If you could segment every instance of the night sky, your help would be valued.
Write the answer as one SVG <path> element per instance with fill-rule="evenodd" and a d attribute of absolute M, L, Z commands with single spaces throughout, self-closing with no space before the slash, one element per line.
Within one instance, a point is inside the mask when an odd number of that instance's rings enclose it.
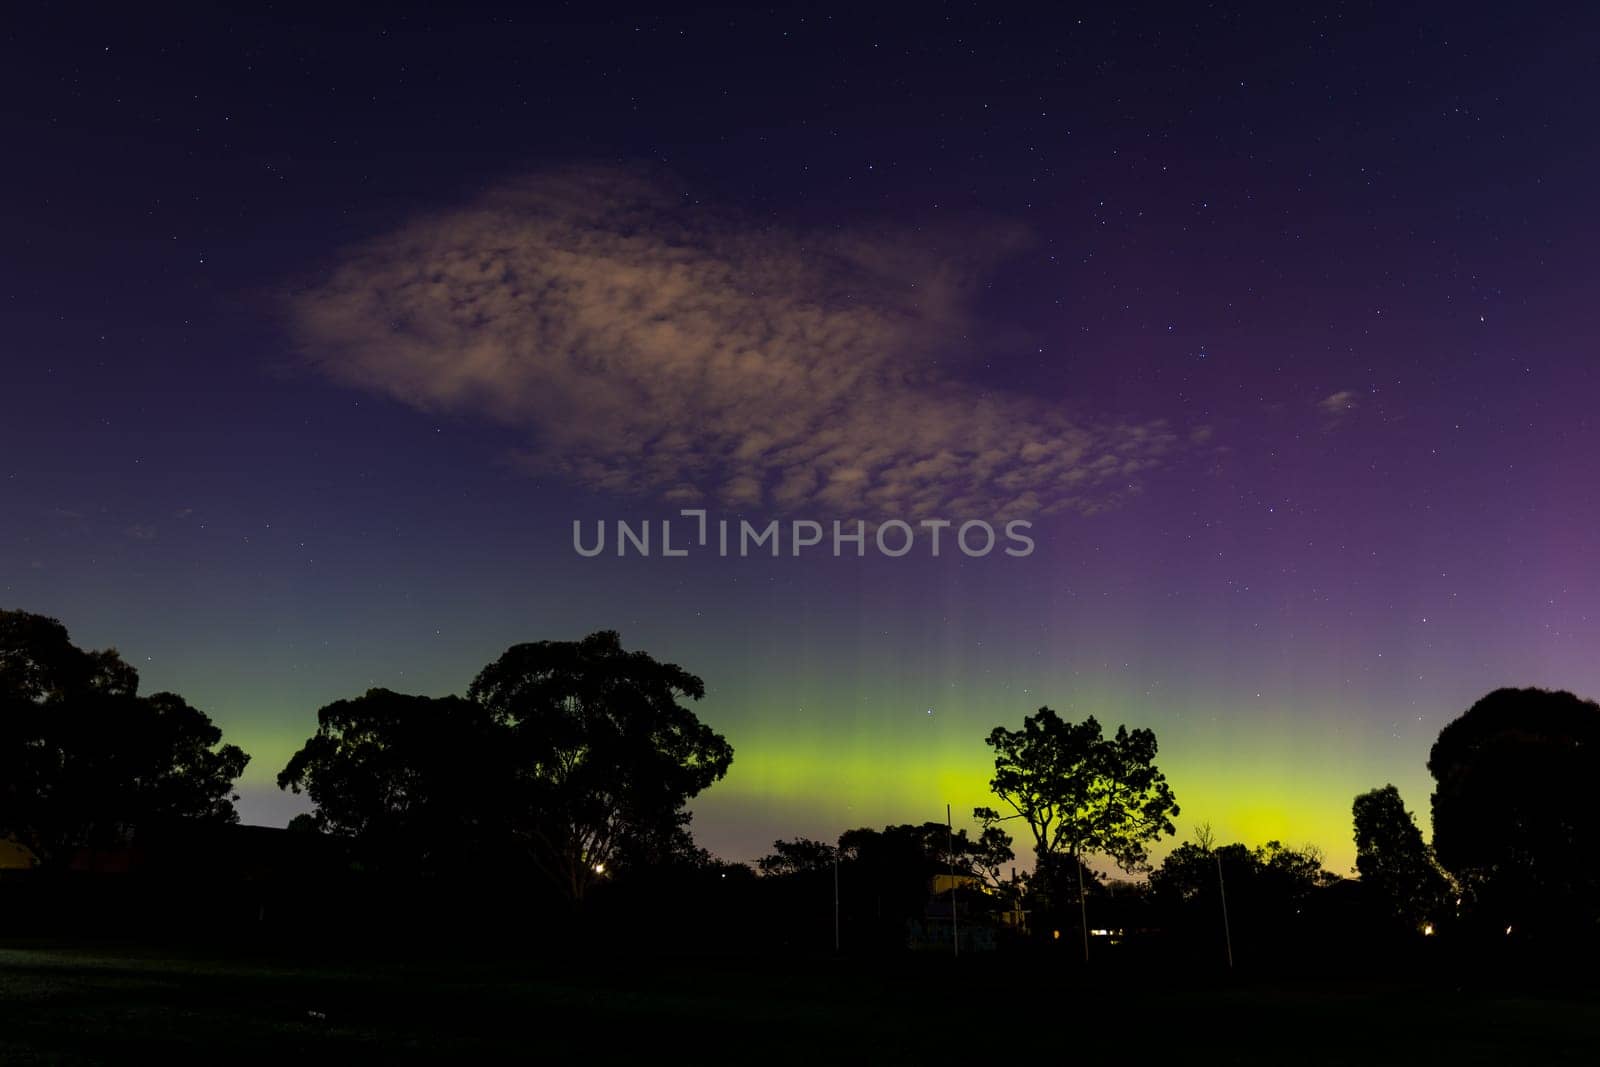
<path fill-rule="evenodd" d="M 1056 8 L 1049 17 L 949 6 L 608 15 L 589 4 L 483 11 L 154 15 L 130 10 L 7 13 L 0 126 L 0 605 L 60 617 L 83 647 L 117 646 L 151 689 L 178 690 L 254 756 L 241 788 L 244 821 L 283 824 L 301 805 L 271 783 L 323 704 L 373 687 L 456 693 L 509 644 L 610 630 L 706 678 L 699 714 L 735 745 L 734 768 L 695 805 L 697 839 L 726 858 L 752 859 L 774 838 L 930 819 L 986 801 L 987 731 L 1040 707 L 1155 728 L 1186 832 L 1209 821 L 1224 840 L 1319 845 L 1334 871 L 1351 867 L 1350 799 L 1391 781 L 1425 814 L 1427 750 L 1440 727 L 1493 687 L 1540 684 L 1600 696 L 1595 247 L 1600 10 L 1346 4 L 1309 16 L 1288 7 Z M 1032 556 L 579 557 L 572 521 L 670 519 L 685 505 L 748 519 L 1029 519 Z"/>

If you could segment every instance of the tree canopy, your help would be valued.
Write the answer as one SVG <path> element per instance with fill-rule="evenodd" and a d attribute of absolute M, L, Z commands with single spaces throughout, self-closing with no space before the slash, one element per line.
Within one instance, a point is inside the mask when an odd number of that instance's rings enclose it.
<path fill-rule="evenodd" d="M 545 641 L 515 645 L 477 675 L 467 694 L 507 728 L 519 767 L 520 803 L 516 821 L 530 845 L 534 860 L 577 901 L 607 868 L 638 853 L 672 851 L 683 843 L 687 802 L 727 773 L 733 748 L 679 701 L 704 696 L 703 680 L 674 664 L 659 662 L 644 652 L 625 652 L 615 631 L 600 631 L 578 642 Z"/>
<path fill-rule="evenodd" d="M 805 837 L 775 840 L 771 851 L 756 860 L 756 868 L 764 877 L 786 877 L 830 869 L 841 856 L 842 850 L 823 841 Z"/>
<path fill-rule="evenodd" d="M 309 826 L 350 838 L 378 862 L 414 865 L 419 872 L 524 862 L 546 875 L 564 897 L 578 903 L 596 882 L 632 865 L 701 858 L 687 832 L 687 802 L 727 772 L 733 748 L 679 701 L 703 696 L 703 682 L 678 666 L 622 649 L 617 633 L 605 631 L 577 641 L 517 644 L 478 674 L 465 697 L 428 698 L 378 690 L 321 709 L 318 729 L 278 776 L 280 787 L 308 793 L 316 807 Z"/>
<path fill-rule="evenodd" d="M 1357 869 L 1362 882 L 1396 920 L 1413 927 L 1445 917 L 1450 888 L 1397 788 L 1393 784 L 1358 795 L 1353 803 Z"/>
<path fill-rule="evenodd" d="M 206 715 L 172 692 L 138 696 L 138 673 L 113 650 L 87 651 L 74 646 L 65 627 L 55 619 L 17 611 L 0 611 L 0 831 L 23 843 L 42 865 L 62 865 L 80 848 L 111 844 L 132 828 L 162 820 L 236 821 L 234 784 L 249 760 L 238 746 L 221 744 L 222 734 Z"/>
<path fill-rule="evenodd" d="M 1061 854 L 1075 858 L 1105 854 L 1130 873 L 1145 866 L 1151 841 L 1176 832 L 1172 820 L 1180 811 L 1170 788 L 1154 761 L 1158 746 L 1153 731 L 1119 726 L 1115 735 L 1107 738 L 1093 715 L 1078 724 L 1064 720 L 1053 710 L 1044 706 L 1034 715 L 1026 717 L 1020 731 L 997 726 L 985 740 L 994 752 L 995 772 L 989 786 L 1015 813 L 1008 817 L 991 808 L 975 808 L 975 816 L 988 828 L 1006 818 L 1021 818 L 1033 837 L 1036 857 L 1042 864 Z"/>
<path fill-rule="evenodd" d="M 481 706 L 459 697 L 434 698 L 401 694 L 379 688 L 353 699 L 336 701 L 319 710 L 317 731 L 292 757 L 277 779 L 279 787 L 307 795 L 315 807 L 297 829 L 316 829 L 355 841 L 361 863 L 394 873 L 432 877 L 505 857 L 515 767 L 496 723 Z"/>
<path fill-rule="evenodd" d="M 1595 813 L 1591 790 L 1600 773 L 1600 706 L 1564 691 L 1503 688 L 1490 693 L 1442 729 L 1427 762 L 1437 785 L 1432 798 L 1434 845 L 1440 863 L 1459 880 L 1470 908 L 1495 928 L 1514 923 L 1530 930 L 1542 925 L 1550 929 L 1591 924 L 1600 914 L 1600 819 Z"/>
<path fill-rule="evenodd" d="M 929 876 L 949 872 L 974 879 L 995 890 L 1006 885 L 1002 869 L 1014 859 L 1011 838 L 998 827 L 989 827 L 974 840 L 965 828 L 953 831 L 944 823 L 931 822 L 893 825 L 880 830 L 864 827 L 844 831 L 835 845 L 804 837 L 775 841 L 771 852 L 757 860 L 757 868 L 764 876 L 785 876 L 829 869 L 836 860 L 870 871 L 887 874 L 925 890 Z"/>
<path fill-rule="evenodd" d="M 1200 841 L 1180 843 L 1150 875 L 1150 891 L 1158 901 L 1177 903 L 1214 898 L 1219 891 L 1219 868 L 1226 881 L 1226 893 L 1240 901 L 1251 898 L 1289 907 L 1302 901 L 1316 888 L 1338 881 L 1337 876 L 1323 869 L 1321 855 L 1315 848 L 1290 848 L 1275 840 L 1253 848 L 1237 842 L 1213 847 Z"/>
<path fill-rule="evenodd" d="M 1172 937 L 1175 950 L 1184 945 L 1203 959 L 1239 958 L 1256 963 L 1303 951 L 1320 934 L 1318 915 L 1326 917 L 1327 907 L 1317 908 L 1319 892 L 1339 881 L 1337 876 L 1323 868 L 1321 854 L 1313 847 L 1293 848 L 1274 840 L 1253 848 L 1239 842 L 1214 846 L 1208 828 L 1173 849 L 1150 875 L 1147 894 L 1157 922 Z"/>

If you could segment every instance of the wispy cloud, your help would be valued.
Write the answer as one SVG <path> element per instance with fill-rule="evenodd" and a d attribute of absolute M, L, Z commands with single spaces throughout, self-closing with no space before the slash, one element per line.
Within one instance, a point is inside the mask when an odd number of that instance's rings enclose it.
<path fill-rule="evenodd" d="M 1329 419 L 1337 423 L 1356 410 L 1361 400 L 1361 394 L 1352 390 L 1339 390 L 1325 397 L 1316 404 L 1319 410 Z"/>
<path fill-rule="evenodd" d="M 385 236 L 344 252 L 326 274 L 289 297 L 289 320 L 304 358 L 337 381 L 400 399 L 419 408 L 477 415 L 529 430 L 524 462 L 592 487 L 676 502 L 838 514 L 977 514 L 1012 517 L 1069 509 L 1094 511 L 1137 487 L 1140 476 L 1180 446 L 1166 425 L 1075 416 L 1045 398 L 976 388 L 949 373 L 956 340 L 971 327 L 970 294 L 999 258 L 1017 249 L 1023 235 L 1002 228 L 960 235 L 956 253 L 928 236 L 861 232 L 800 233 L 719 218 L 634 175 L 574 169 L 505 186 L 464 207 L 417 219 Z"/>

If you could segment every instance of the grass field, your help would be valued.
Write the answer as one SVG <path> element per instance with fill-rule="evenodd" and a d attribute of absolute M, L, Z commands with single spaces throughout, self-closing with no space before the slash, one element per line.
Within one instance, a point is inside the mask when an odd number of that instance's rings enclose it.
<path fill-rule="evenodd" d="M 247 958 L 123 947 L 16 945 L 0 948 L 0 1061 L 7 1064 L 117 1062 L 462 1061 L 788 1063 L 925 1063 L 1029 1057 L 1131 1064 L 1175 1057 L 1202 1063 L 1593 1063 L 1600 1052 L 1600 1000 L 1340 983 L 1193 982 L 1176 989 L 1148 976 L 1113 974 L 1086 984 L 1035 972 L 1007 979 L 1014 966 L 992 956 L 955 967 L 943 959 L 871 966 L 847 961 L 611 960 L 499 962 L 296 963 L 259 952 Z"/>

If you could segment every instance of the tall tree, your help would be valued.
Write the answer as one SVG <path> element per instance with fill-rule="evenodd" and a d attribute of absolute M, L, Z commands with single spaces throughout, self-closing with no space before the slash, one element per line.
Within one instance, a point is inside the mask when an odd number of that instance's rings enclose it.
<path fill-rule="evenodd" d="M 733 748 L 679 701 L 703 697 L 703 681 L 676 665 L 623 649 L 617 633 L 603 630 L 575 643 L 546 641 L 516 645 L 477 675 L 467 695 L 509 728 L 508 743 L 518 766 L 519 806 L 513 816 L 536 862 L 574 903 L 581 901 L 595 881 L 633 848 L 676 838 L 689 819 L 685 804 L 727 773 Z"/>
<path fill-rule="evenodd" d="M 1449 886 L 1397 788 L 1393 784 L 1358 795 L 1352 804 L 1357 866 L 1363 886 L 1370 889 L 1394 918 L 1414 928 L 1443 917 L 1449 898 Z"/>
<path fill-rule="evenodd" d="M 505 731 L 481 706 L 459 697 L 430 698 L 373 688 L 361 697 L 334 702 L 319 710 L 317 732 L 293 755 L 277 779 L 279 787 L 307 795 L 316 807 L 301 829 L 314 829 L 350 840 L 362 865 L 387 872 L 432 877 L 482 867 L 505 858 L 510 841 L 509 814 L 516 769 L 506 745 Z"/>
<path fill-rule="evenodd" d="M 803 837 L 774 840 L 772 851 L 756 860 L 756 869 L 765 877 L 784 877 L 832 869 L 837 860 L 853 855 L 854 841 L 850 845 L 838 848 L 825 842 Z M 847 832 L 842 841 L 855 832 Z"/>
<path fill-rule="evenodd" d="M 1208 828 L 1172 850 L 1149 877 L 1149 900 L 1176 947 L 1187 942 L 1213 960 L 1238 956 L 1258 962 L 1300 942 L 1315 929 L 1315 920 L 1306 913 L 1315 891 L 1340 880 L 1322 867 L 1322 856 L 1313 848 L 1294 849 L 1273 840 L 1254 848 L 1238 843 L 1217 845 Z"/>
<path fill-rule="evenodd" d="M 1169 853 L 1158 868 L 1151 872 L 1149 881 L 1153 898 L 1164 903 L 1183 903 L 1205 898 L 1213 899 L 1223 892 L 1243 898 L 1251 894 L 1275 902 L 1280 910 L 1300 903 L 1315 889 L 1338 881 L 1338 876 L 1323 869 L 1321 856 L 1315 848 L 1294 849 L 1275 840 L 1254 848 L 1238 843 L 1215 845 L 1206 839 L 1180 844 Z M 1226 890 L 1220 887 L 1225 878 Z"/>
<path fill-rule="evenodd" d="M 238 746 L 221 744 L 222 734 L 206 715 L 170 692 L 139 697 L 137 672 L 113 650 L 85 651 L 72 644 L 66 629 L 58 620 L 17 611 L 0 611 L 0 831 L 23 843 L 43 866 L 61 866 L 79 849 L 114 842 L 127 831 L 149 823 L 172 820 L 236 822 L 234 786 L 249 758 Z"/>
<path fill-rule="evenodd" d="M 1600 916 L 1600 821 L 1593 804 L 1594 782 L 1600 778 L 1600 706 L 1563 691 L 1506 688 L 1491 692 L 1442 729 L 1427 763 L 1437 785 L 1432 798 L 1434 845 L 1440 863 L 1456 877 L 1475 914 L 1496 929 L 1510 924 L 1528 932 L 1541 928 L 1565 938 L 1575 929 L 1588 929 Z"/>
<path fill-rule="evenodd" d="M 991 889 L 1004 894 L 1015 888 L 1015 883 L 1006 876 L 1005 869 L 1015 861 L 1014 840 L 1000 825 L 991 823 L 981 827 L 978 839 L 968 840 L 965 830 L 958 832 L 953 846 L 956 865 Z"/>
<path fill-rule="evenodd" d="M 991 790 L 1012 809 L 1010 816 L 983 806 L 973 812 L 987 830 L 1005 819 L 1021 818 L 1034 838 L 1037 877 L 1058 871 L 1065 865 L 1076 872 L 1082 921 L 1083 861 L 1094 855 L 1107 856 L 1130 873 L 1146 866 L 1149 844 L 1161 836 L 1176 833 L 1172 820 L 1179 812 L 1173 793 L 1154 762 L 1158 743 L 1152 730 L 1121 727 L 1108 739 L 1093 715 L 1078 724 L 1064 720 L 1053 710 L 1044 706 L 1034 715 L 1025 717 L 1021 730 L 996 727 L 985 741 L 995 752 Z"/>

